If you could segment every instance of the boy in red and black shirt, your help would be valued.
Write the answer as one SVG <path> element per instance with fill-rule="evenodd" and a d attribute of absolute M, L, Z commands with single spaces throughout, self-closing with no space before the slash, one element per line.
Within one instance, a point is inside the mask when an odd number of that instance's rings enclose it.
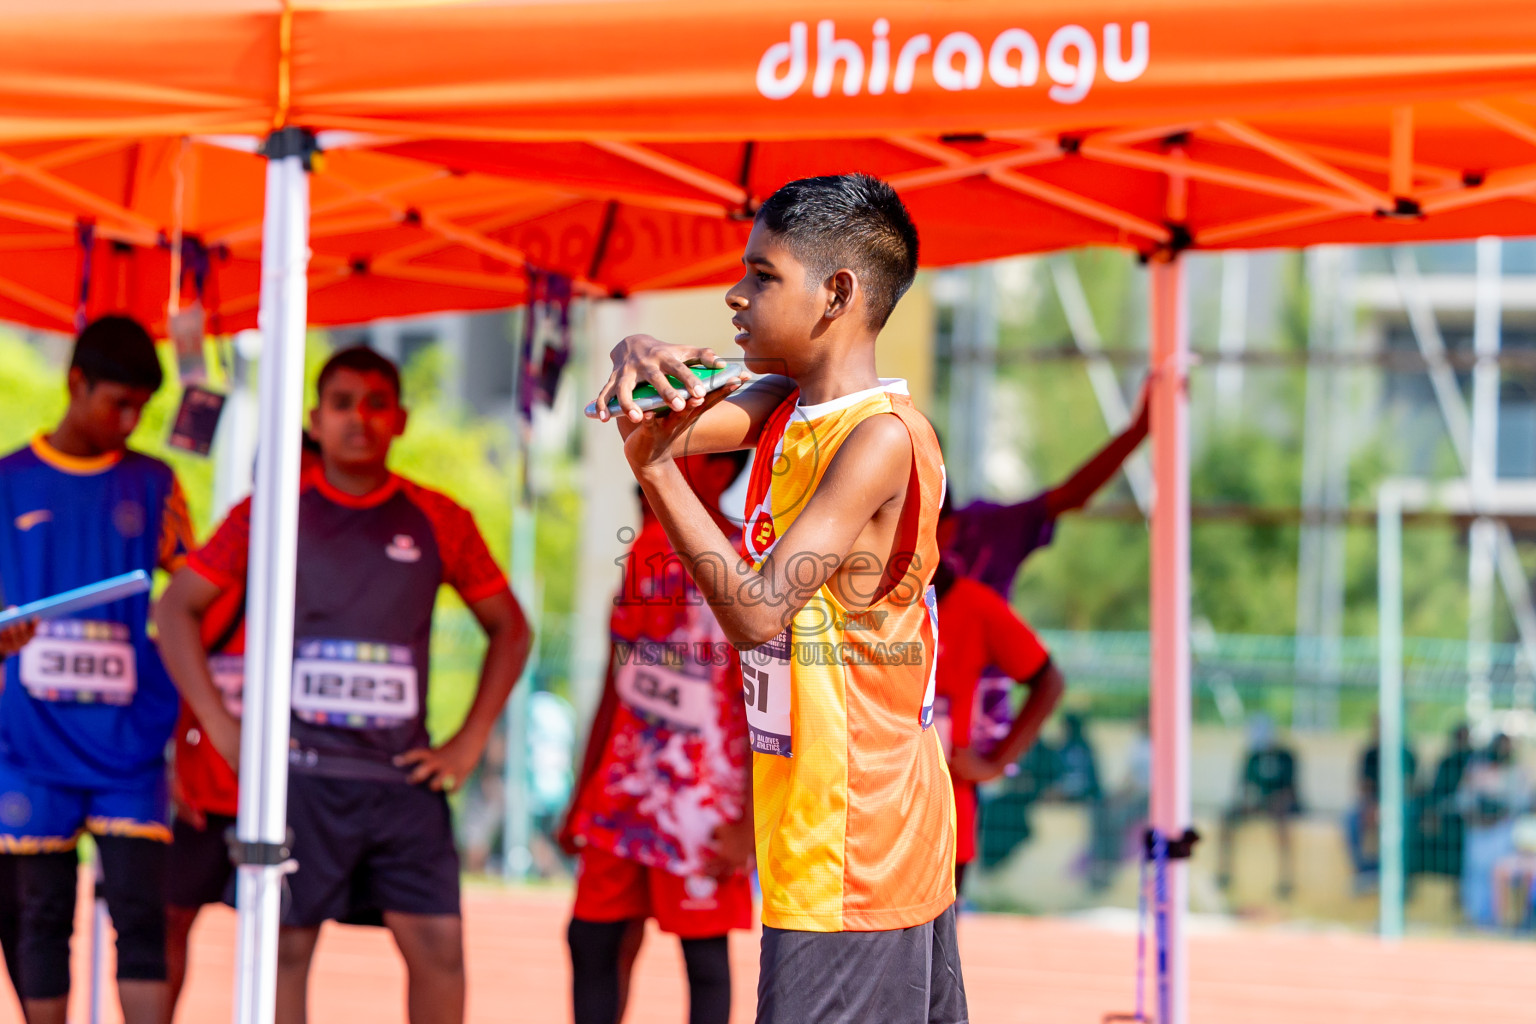
<path fill-rule="evenodd" d="M 396 367 L 373 351 L 356 347 L 334 355 L 321 372 L 310 431 L 322 448 L 321 468 L 307 474 L 301 486 L 288 808 L 297 872 L 291 876 L 280 936 L 276 1019 L 282 1024 L 304 1021 L 307 974 L 321 925 L 361 904 L 381 910 L 407 965 L 411 1024 L 462 1022 L 465 989 L 457 856 L 445 794 L 459 787 L 475 766 L 528 653 L 530 638 L 526 622 L 468 512 L 443 496 L 394 475 L 387 469 L 388 448 L 406 426 Z M 238 764 L 239 728 L 211 677 L 199 622 L 222 592 L 244 587 L 249 549 L 249 502 L 238 506 L 165 593 L 157 619 L 168 668 L 208 739 L 229 764 Z M 439 747 L 431 747 L 425 725 L 432 617 L 438 587 L 446 583 L 457 590 L 490 637 L 477 693 L 462 729 Z"/>

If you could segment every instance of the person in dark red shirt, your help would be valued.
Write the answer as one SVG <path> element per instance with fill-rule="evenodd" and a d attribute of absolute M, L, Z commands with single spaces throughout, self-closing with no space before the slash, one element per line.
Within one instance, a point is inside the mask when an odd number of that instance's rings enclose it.
<path fill-rule="evenodd" d="M 977 784 L 997 778 L 1031 746 L 1064 692 L 1064 681 L 1035 633 L 1014 613 L 1006 601 L 980 582 L 959 576 L 948 563 L 942 563 L 934 576 L 940 622 L 934 707 L 936 727 L 947 754 L 954 787 L 957 823 L 956 888 L 959 892 L 966 867 L 976 856 Z M 990 667 L 1029 689 L 1023 708 L 997 743 L 982 751 L 973 747 L 973 712 L 978 682 Z"/>
<path fill-rule="evenodd" d="M 309 967 L 322 925 L 360 904 L 380 910 L 406 963 L 410 1024 L 458 1024 L 464 1019 L 465 989 L 459 870 L 446 794 L 461 785 L 478 761 L 529 652 L 529 627 L 468 512 L 445 497 L 392 474 L 386 466 L 390 445 L 406 426 L 396 366 L 370 350 L 355 347 L 335 354 L 321 371 L 310 426 L 322 450 L 322 466 L 304 477 L 300 497 L 288 815 L 298 869 L 290 878 L 279 941 L 276 1021 L 303 1024 Z M 209 542 L 175 578 L 158 606 L 159 640 L 172 676 L 214 747 L 230 765 L 238 765 L 239 728 L 211 677 L 200 622 L 220 593 L 244 586 L 249 552 L 250 503 L 237 506 Z M 461 730 L 441 745 L 432 747 L 425 727 L 433 608 L 442 583 L 456 589 L 489 636 L 479 687 Z"/>
<path fill-rule="evenodd" d="M 1148 434 L 1149 421 L 1148 391 L 1145 383 L 1134 421 L 1064 481 L 1023 502 L 1006 505 L 979 500 L 955 509 L 946 490 L 937 530 L 945 573 L 965 579 L 989 589 L 1002 603 L 991 612 L 1006 611 L 1006 617 L 1028 633 L 1029 629 L 1007 606 L 1018 573 L 1027 557 L 1051 543 L 1059 516 L 1082 507 L 1111 479 Z M 950 693 L 954 748 L 961 752 L 961 761 L 950 766 L 956 782 L 961 850 L 974 845 L 975 783 L 993 777 L 1031 746 L 1038 732 L 1038 723 L 1008 761 L 997 761 L 1009 736 L 1016 736 L 1010 694 L 1015 682 L 1030 679 L 1001 664 L 982 663 L 973 675 L 969 667 L 990 637 L 977 635 L 960 623 L 961 637 L 953 635 L 958 611 L 946 618 L 941 605 L 940 679 L 968 679 L 969 693 Z M 965 586 L 961 599 L 968 605 L 981 599 Z M 946 659 L 960 659 L 967 667 L 945 666 Z M 1058 689 L 1061 675 L 1051 668 Z M 1049 663 L 1036 639 L 1043 662 Z"/>
<path fill-rule="evenodd" d="M 647 917 L 681 940 L 689 984 L 689 1020 L 695 1024 L 724 1024 L 730 1017 L 731 987 L 727 932 L 751 928 L 752 896 L 746 869 L 753 847 L 747 726 L 738 659 L 654 516 L 646 515 L 626 559 L 623 588 L 613 603 L 611 660 L 561 844 L 581 857 L 569 937 L 573 968 L 573 1007 L 576 1024 L 609 1024 L 623 1014 L 631 967 Z M 729 536 L 739 531 L 718 509 L 721 494 L 741 472 L 746 451 L 684 458 L 684 475 Z"/>

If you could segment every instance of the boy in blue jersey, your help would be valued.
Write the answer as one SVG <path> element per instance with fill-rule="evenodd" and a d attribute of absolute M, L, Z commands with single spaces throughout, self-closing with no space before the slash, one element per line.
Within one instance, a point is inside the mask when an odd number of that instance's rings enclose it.
<path fill-rule="evenodd" d="M 0 851 L 15 854 L 20 895 L 20 992 L 30 1024 L 64 1024 L 70 985 L 69 950 L 76 901 L 78 836 L 93 832 L 105 876 L 104 895 L 117 932 L 118 985 L 125 1024 L 161 1024 L 165 1011 L 164 867 L 168 840 L 164 751 L 177 717 L 177 694 L 146 631 L 150 598 L 140 595 L 39 625 L 35 636 L 5 666 L 5 685 L 0 694 Z M 191 540 L 184 497 L 168 465 L 125 447 L 146 403 L 162 383 L 161 367 L 149 334 L 128 317 L 109 316 L 93 322 L 78 337 L 68 375 L 69 406 L 57 428 L 0 460 L 0 580 L 7 602 L 21 604 L 129 571 L 179 568 Z"/>

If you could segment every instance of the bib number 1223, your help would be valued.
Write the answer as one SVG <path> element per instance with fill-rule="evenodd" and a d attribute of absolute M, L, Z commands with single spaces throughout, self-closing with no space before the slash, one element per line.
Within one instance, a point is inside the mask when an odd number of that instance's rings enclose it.
<path fill-rule="evenodd" d="M 301 719 L 315 723 L 350 728 L 388 728 L 415 719 L 420 708 L 417 674 L 409 647 L 348 641 L 304 641 L 299 644 L 293 672 L 292 707 Z"/>

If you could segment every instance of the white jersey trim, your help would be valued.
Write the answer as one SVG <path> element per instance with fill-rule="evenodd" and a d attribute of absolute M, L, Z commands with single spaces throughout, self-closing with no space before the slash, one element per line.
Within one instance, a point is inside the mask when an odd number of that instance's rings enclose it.
<path fill-rule="evenodd" d="M 868 398 L 884 393 L 906 396 L 910 394 L 907 381 L 900 378 L 881 378 L 878 387 L 866 389 L 824 402 L 813 405 L 797 403 L 796 411 L 799 416 L 805 419 L 814 419 L 849 408 Z"/>

